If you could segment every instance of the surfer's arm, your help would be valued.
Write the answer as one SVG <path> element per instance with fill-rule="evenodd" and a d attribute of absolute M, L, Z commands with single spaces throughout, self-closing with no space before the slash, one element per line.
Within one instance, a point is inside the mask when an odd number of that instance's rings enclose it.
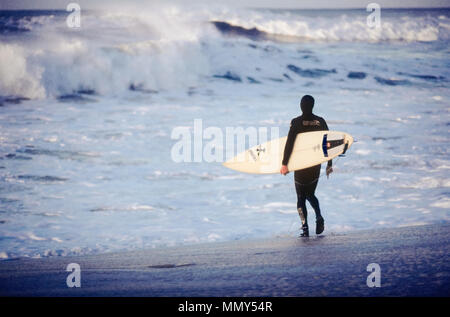
<path fill-rule="evenodd" d="M 290 156 L 292 152 L 294 144 L 297 134 L 297 132 L 295 128 L 294 121 L 292 121 L 291 124 L 287 139 L 284 150 L 283 160 L 282 161 L 282 165 L 287 166 L 289 161 Z"/>

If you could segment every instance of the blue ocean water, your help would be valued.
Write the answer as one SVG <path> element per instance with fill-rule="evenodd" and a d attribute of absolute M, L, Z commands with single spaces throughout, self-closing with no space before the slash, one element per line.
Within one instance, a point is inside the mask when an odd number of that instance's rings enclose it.
<path fill-rule="evenodd" d="M 123 7 L 120 11 L 82 11 L 80 28 L 71 29 L 66 25 L 67 11 L 0 11 L 0 258 L 52 256 L 135 249 L 193 243 L 298 234 L 299 223 L 292 176 L 241 174 L 224 168 L 220 162 L 174 162 L 171 156 L 173 130 L 179 127 L 193 127 L 195 119 L 201 119 L 204 127 L 278 128 L 281 136 L 287 133 L 290 120 L 299 114 L 299 100 L 303 94 L 312 94 L 316 100 L 315 112 L 326 119 L 330 129 L 349 132 L 357 141 L 346 157 L 334 161 L 335 171 L 329 179 L 320 178 L 317 193 L 326 223 L 326 234 L 361 229 L 415 225 L 448 221 L 450 217 L 449 102 L 449 57 L 450 9 L 399 9 L 381 10 L 381 28 L 369 28 L 366 10 L 283 10 L 241 9 L 221 7 L 195 8 L 164 6 L 149 11 Z"/>

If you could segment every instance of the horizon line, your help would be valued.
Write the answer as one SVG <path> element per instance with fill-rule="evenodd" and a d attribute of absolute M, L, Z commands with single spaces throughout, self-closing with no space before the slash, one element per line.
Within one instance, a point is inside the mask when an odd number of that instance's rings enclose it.
<path fill-rule="evenodd" d="M 316 7 L 317 8 L 311 7 L 241 7 L 247 9 L 272 10 L 319 10 L 317 11 L 324 10 L 361 10 L 367 7 L 344 7 L 346 8 L 338 7 L 324 7 L 320 8 Z M 411 9 L 409 10 L 434 9 L 449 9 L 450 11 L 450 6 L 427 6 L 419 7 L 413 6 L 415 7 L 381 7 L 381 9 L 386 10 Z M 61 11 L 66 11 L 66 8 L 56 8 L 14 8 L 0 9 L 0 11 Z M 97 10 L 101 10 L 101 6 L 100 8 L 88 8 L 83 10 L 90 10 L 94 11 Z"/>

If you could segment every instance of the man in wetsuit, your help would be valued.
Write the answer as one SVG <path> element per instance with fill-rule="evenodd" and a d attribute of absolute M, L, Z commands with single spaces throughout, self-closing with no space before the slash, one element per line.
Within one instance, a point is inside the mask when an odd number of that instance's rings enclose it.
<path fill-rule="evenodd" d="M 321 234 L 324 230 L 324 220 L 321 214 L 318 200 L 315 195 L 315 191 L 320 174 L 321 164 L 308 168 L 295 171 L 294 175 L 295 185 L 297 196 L 297 208 L 302 224 L 302 237 L 309 237 L 309 231 L 307 217 L 306 200 L 308 200 L 315 212 L 316 216 L 316 234 Z M 285 147 L 281 170 L 280 173 L 285 175 L 289 172 L 287 167 L 297 134 L 307 132 L 328 130 L 328 127 L 324 119 L 313 114 L 312 111 L 314 104 L 314 98 L 308 94 L 302 97 L 300 105 L 302 111 L 302 115 L 292 120 Z M 326 171 L 327 178 L 332 172 L 332 161 L 329 159 Z"/>

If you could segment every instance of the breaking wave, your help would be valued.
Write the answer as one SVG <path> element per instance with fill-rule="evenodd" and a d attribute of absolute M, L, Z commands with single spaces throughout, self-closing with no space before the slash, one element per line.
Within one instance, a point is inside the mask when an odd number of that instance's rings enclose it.
<path fill-rule="evenodd" d="M 89 12 L 83 15 L 82 26 L 79 30 L 70 29 L 65 25 L 66 11 L 0 11 L 0 98 L 39 98 L 54 97 L 64 99 L 69 97 L 82 100 L 88 95 L 115 95 L 130 92 L 151 93 L 195 86 L 209 79 L 232 74 L 215 62 L 217 57 L 221 55 L 221 66 L 233 64 L 234 56 L 242 55 L 233 42 L 241 39 L 276 43 L 273 49 L 283 50 L 283 43 L 354 41 L 373 43 L 386 41 L 407 42 L 425 42 L 448 41 L 450 32 L 448 10 L 432 10 L 416 12 L 405 10 L 393 11 L 383 15 L 380 29 L 371 29 L 366 25 L 367 12 L 363 10 L 300 11 L 296 10 L 234 10 L 212 8 L 193 11 L 186 8 L 174 7 L 161 7 L 156 10 L 141 12 Z M 304 69 L 290 67 L 293 72 L 306 77 L 325 76 L 329 70 L 316 69 L 310 74 Z M 221 53 L 223 41 L 228 41 L 227 54 Z M 261 83 L 252 76 L 246 76 L 248 82 Z M 271 78 L 279 82 L 291 78 L 281 74 L 284 78 Z M 387 85 L 400 83 L 392 83 L 380 78 L 378 82 Z M 267 65 L 262 58 L 261 65 Z"/>
<path fill-rule="evenodd" d="M 271 40 L 283 42 L 299 42 L 312 41 L 333 42 L 337 41 L 358 42 L 431 42 L 441 40 L 448 40 L 450 36 L 450 23 L 447 9 L 423 11 L 415 10 L 401 10 L 397 11 L 391 10 L 383 11 L 379 28 L 372 28 L 367 25 L 367 17 L 368 13 L 363 10 L 350 10 L 344 12 L 340 10 L 320 11 L 301 11 L 297 10 L 285 11 L 263 11 L 251 14 L 236 14 L 225 16 L 223 20 L 212 21 L 223 34 L 242 36 L 257 40 Z"/>

